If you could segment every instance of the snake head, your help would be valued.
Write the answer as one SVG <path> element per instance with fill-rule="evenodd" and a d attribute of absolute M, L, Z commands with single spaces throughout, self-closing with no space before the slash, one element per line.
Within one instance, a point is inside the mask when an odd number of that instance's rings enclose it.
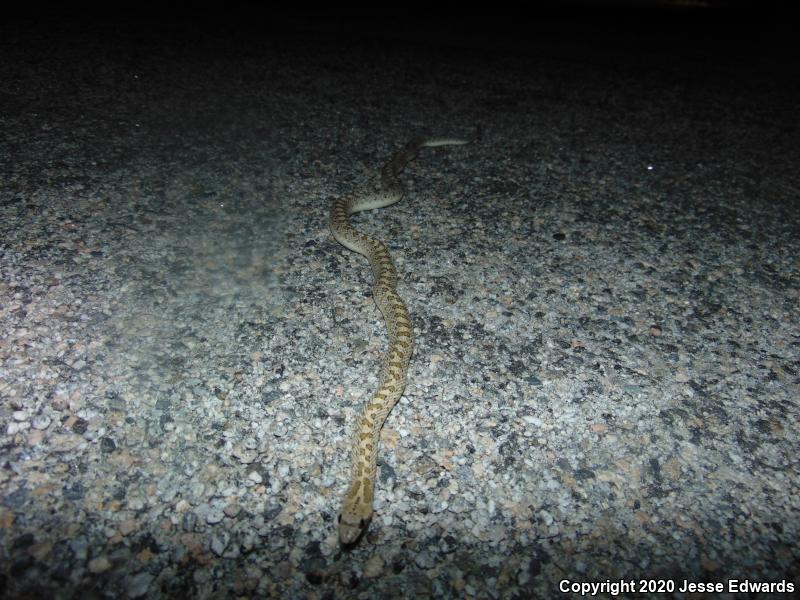
<path fill-rule="evenodd" d="M 348 514 L 343 511 L 339 516 L 339 536 L 340 544 L 346 547 L 355 545 L 360 539 L 368 528 L 371 519 L 360 517 L 356 515 Z"/>
<path fill-rule="evenodd" d="M 338 518 L 340 544 L 345 547 L 350 547 L 355 545 L 360 539 L 368 528 L 372 517 L 372 505 L 361 502 L 352 502 L 345 500 Z"/>

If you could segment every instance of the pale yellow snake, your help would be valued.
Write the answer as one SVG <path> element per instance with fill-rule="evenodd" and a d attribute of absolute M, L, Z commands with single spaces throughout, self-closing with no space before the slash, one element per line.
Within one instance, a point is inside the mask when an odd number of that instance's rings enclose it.
<path fill-rule="evenodd" d="M 377 455 L 381 429 L 386 418 L 403 393 L 406 383 L 407 371 L 413 348 L 413 332 L 408 310 L 396 290 L 397 273 L 387 248 L 381 241 L 357 230 L 351 225 L 349 217 L 352 213 L 388 206 L 399 201 L 405 195 L 405 188 L 398 178 L 399 174 L 423 147 L 467 144 L 469 140 L 449 139 L 418 139 L 410 142 L 390 158 L 381 171 L 382 191 L 347 196 L 337 199 L 333 205 L 330 218 L 330 228 L 337 241 L 347 248 L 363 255 L 370 261 L 374 276 L 373 297 L 383 316 L 388 332 L 389 344 L 380 369 L 378 387 L 371 399 L 366 403 L 355 430 L 352 447 L 352 469 L 349 487 L 344 497 L 339 517 L 339 542 L 346 546 L 356 543 L 367 528 L 372 517 Z"/>

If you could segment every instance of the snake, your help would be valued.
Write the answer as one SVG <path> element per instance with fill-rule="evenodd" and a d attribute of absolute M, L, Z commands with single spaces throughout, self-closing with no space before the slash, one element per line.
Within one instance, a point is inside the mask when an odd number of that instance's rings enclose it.
<path fill-rule="evenodd" d="M 383 242 L 353 227 L 349 218 L 353 213 L 390 206 L 403 199 L 406 189 L 398 177 L 409 162 L 415 159 L 422 148 L 466 144 L 472 140 L 449 138 L 418 138 L 409 142 L 392 156 L 382 167 L 380 175 L 380 190 L 342 196 L 333 202 L 330 215 L 330 229 L 334 238 L 343 246 L 367 258 L 371 266 L 374 280 L 372 290 L 373 298 L 383 317 L 388 336 L 388 347 L 383 357 L 379 372 L 377 388 L 361 412 L 353 434 L 351 456 L 351 475 L 338 518 L 339 543 L 345 547 L 353 545 L 361 538 L 372 520 L 380 433 L 387 416 L 403 394 L 414 343 L 412 323 L 406 305 L 396 289 L 398 277 L 391 255 Z"/>

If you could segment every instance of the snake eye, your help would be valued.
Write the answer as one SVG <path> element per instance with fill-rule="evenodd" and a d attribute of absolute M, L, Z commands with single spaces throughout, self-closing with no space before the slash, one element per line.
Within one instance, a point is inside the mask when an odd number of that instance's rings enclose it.
<path fill-rule="evenodd" d="M 340 515 L 339 513 L 337 520 L 338 523 L 341 523 L 342 517 L 341 513 Z"/>

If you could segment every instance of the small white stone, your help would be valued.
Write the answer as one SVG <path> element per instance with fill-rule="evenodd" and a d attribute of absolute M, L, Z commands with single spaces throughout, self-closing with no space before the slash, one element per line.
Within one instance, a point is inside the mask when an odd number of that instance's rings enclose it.
<path fill-rule="evenodd" d="M 48 428 L 52 420 L 49 416 L 44 415 L 40 415 L 33 418 L 32 424 L 33 428 L 39 430 L 43 430 Z"/>
<path fill-rule="evenodd" d="M 414 559 L 415 564 L 421 569 L 428 569 L 432 568 L 435 564 L 435 560 L 429 552 L 424 551 L 417 554 Z"/>
<path fill-rule="evenodd" d="M 101 556 L 93 559 L 89 561 L 88 568 L 91 573 L 98 574 L 107 571 L 111 566 L 110 562 L 106 556 Z"/>
<path fill-rule="evenodd" d="M 24 431 L 30 428 L 30 423 L 26 422 L 12 422 L 8 424 L 6 431 L 7 435 L 13 435 L 21 431 Z"/>
<path fill-rule="evenodd" d="M 206 518 L 206 522 L 209 524 L 215 524 L 220 522 L 225 518 L 224 512 L 220 509 L 216 507 L 211 507 L 207 513 Z"/>
<path fill-rule="evenodd" d="M 213 535 L 211 541 L 210 545 L 211 549 L 216 555 L 221 556 L 225 550 L 229 542 L 229 536 L 224 532 L 219 532 L 219 534 Z"/>

